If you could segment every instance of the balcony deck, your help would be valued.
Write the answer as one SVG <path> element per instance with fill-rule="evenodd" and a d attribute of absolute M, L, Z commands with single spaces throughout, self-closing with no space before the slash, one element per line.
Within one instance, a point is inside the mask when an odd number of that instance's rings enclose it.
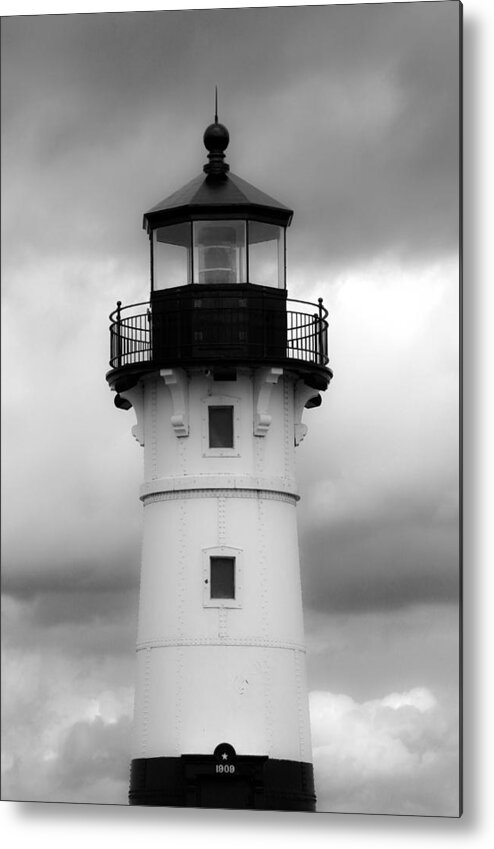
<path fill-rule="evenodd" d="M 300 374 L 308 384 L 322 390 L 326 389 L 332 376 L 328 363 L 328 314 L 320 298 L 317 304 L 285 298 L 285 293 L 231 290 L 226 293 L 194 286 L 194 291 L 164 292 L 163 297 L 123 307 L 119 301 L 116 309 L 110 316 L 110 370 L 106 377 L 112 387 L 121 392 L 133 384 L 144 373 L 164 367 L 188 367 L 200 365 L 215 367 L 243 365 L 255 367 L 264 364 L 283 367 Z"/>

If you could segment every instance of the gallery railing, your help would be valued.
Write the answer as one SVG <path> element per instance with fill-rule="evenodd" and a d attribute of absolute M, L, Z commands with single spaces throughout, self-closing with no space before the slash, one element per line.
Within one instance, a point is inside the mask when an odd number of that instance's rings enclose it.
<path fill-rule="evenodd" d="M 110 368 L 117 368 L 170 358 L 175 361 L 199 361 L 204 358 L 257 360 L 273 357 L 298 361 L 324 367 L 328 362 L 328 313 L 320 298 L 317 304 L 288 298 L 273 308 L 274 301 L 239 309 L 239 305 L 207 307 L 207 301 L 190 301 L 188 306 L 169 307 L 159 310 L 148 301 L 122 307 L 120 300 L 110 316 L 110 335 L 111 339 Z"/>

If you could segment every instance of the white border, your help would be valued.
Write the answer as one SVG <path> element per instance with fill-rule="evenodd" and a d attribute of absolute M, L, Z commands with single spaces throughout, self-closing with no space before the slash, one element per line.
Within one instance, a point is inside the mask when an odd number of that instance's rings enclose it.
<path fill-rule="evenodd" d="M 494 700 L 492 650 L 494 643 L 494 618 L 492 614 L 494 583 L 492 540 L 492 474 L 494 470 L 494 403 L 492 389 L 492 365 L 494 361 L 494 286 L 492 278 L 492 243 L 493 149 L 492 91 L 494 76 L 494 3 L 490 0 L 465 0 L 465 249 L 465 384 L 471 376 L 470 387 L 465 385 L 465 532 L 466 705 L 465 814 L 461 820 L 322 814 L 318 815 L 171 809 L 3 802 L 0 806 L 0 826 L 5 845 L 35 846 L 39 849 L 87 849 L 89 843 L 96 849 L 133 849 L 138 844 L 153 849 L 178 842 L 181 846 L 251 849 L 253 841 L 268 842 L 272 849 L 326 848 L 332 844 L 337 849 L 395 849 L 416 849 L 417 844 L 438 849 L 489 847 L 494 844 L 493 708 Z M 31 0 L 0 0 L 1 15 L 189 8 L 188 4 L 138 0 L 123 2 L 41 2 L 35 6 Z M 207 2 L 196 0 L 193 8 L 282 5 L 304 5 L 287 0 L 278 5 L 266 0 Z M 472 735 L 478 755 L 472 751 Z M 310 5 L 326 5 L 317 0 Z"/>

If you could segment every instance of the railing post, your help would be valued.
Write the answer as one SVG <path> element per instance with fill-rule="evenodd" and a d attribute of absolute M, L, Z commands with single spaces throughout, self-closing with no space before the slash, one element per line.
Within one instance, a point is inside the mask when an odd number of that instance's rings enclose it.
<path fill-rule="evenodd" d="M 319 317 L 317 313 L 314 313 L 312 317 L 313 317 L 314 321 L 314 333 L 310 337 L 310 350 L 313 346 L 313 352 L 311 349 L 309 353 L 314 355 L 314 360 L 317 364 L 319 362 L 320 350 L 319 352 L 320 344 Z M 314 340 L 314 344 L 312 346 L 312 340 Z"/>
<path fill-rule="evenodd" d="M 267 331 L 268 317 L 265 305 L 265 293 L 263 289 L 261 292 L 261 301 L 262 305 L 261 310 L 261 317 L 263 332 L 263 358 L 266 359 L 267 355 Z"/>
<path fill-rule="evenodd" d="M 323 299 L 318 297 L 319 313 L 319 352 L 320 364 L 324 366 L 325 352 L 324 340 L 323 325 Z"/>
<path fill-rule="evenodd" d="M 122 363 L 122 350 L 121 346 L 122 342 L 121 337 L 121 301 L 117 301 L 117 355 L 117 364 L 119 368 Z"/>
<path fill-rule="evenodd" d="M 147 321 L 145 335 L 145 340 L 147 343 L 147 349 L 149 352 L 149 359 L 153 359 L 153 341 L 152 330 L 153 332 L 152 315 L 151 310 L 147 307 L 146 317 Z"/>

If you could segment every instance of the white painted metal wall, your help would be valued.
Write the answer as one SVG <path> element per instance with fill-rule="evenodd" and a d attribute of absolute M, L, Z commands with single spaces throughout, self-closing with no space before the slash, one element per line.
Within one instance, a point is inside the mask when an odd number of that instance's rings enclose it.
<path fill-rule="evenodd" d="M 230 742 L 238 753 L 307 762 L 311 759 L 297 528 L 296 523 L 295 445 L 304 435 L 305 427 L 300 420 L 306 399 L 316 393 L 280 369 L 241 370 L 236 381 L 216 381 L 202 371 L 164 370 L 141 380 L 137 387 L 123 394 L 133 403 L 137 418 L 133 433 L 144 448 L 144 483 L 140 492 L 144 505 L 143 545 L 137 649 L 138 667 L 135 709 L 133 758 L 172 757 L 184 754 L 211 754 L 220 741 Z M 236 556 L 236 600 L 210 600 L 207 582 L 210 555 Z M 209 403 L 234 405 L 235 440 L 233 449 L 209 449 L 207 407 Z"/>

